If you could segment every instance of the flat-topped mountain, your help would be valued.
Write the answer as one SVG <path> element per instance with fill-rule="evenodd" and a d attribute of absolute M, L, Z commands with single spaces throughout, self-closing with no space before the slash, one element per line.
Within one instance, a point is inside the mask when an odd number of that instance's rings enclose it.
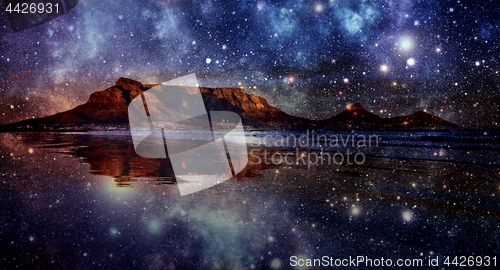
<path fill-rule="evenodd" d="M 457 128 L 456 125 L 440 118 L 424 112 L 417 112 L 410 115 L 391 118 L 382 118 L 366 110 L 358 103 L 350 106 L 344 111 L 327 119 L 316 121 L 304 118 L 292 116 L 269 104 L 266 99 L 255 95 L 246 93 L 243 88 L 209 88 L 201 87 L 202 98 L 208 111 L 231 111 L 240 115 L 244 125 L 257 128 L 272 129 L 304 129 L 308 128 L 325 129 L 415 129 L 426 128 L 430 129 Z M 143 84 L 134 80 L 122 77 L 118 79 L 115 85 L 104 90 L 92 93 L 87 102 L 70 110 L 42 118 L 30 119 L 2 126 L 4 130 L 32 129 L 37 130 L 43 129 L 76 128 L 86 127 L 91 129 L 97 126 L 119 127 L 128 127 L 128 106 L 132 100 L 154 86 L 154 84 Z"/>
<path fill-rule="evenodd" d="M 278 108 L 270 105 L 264 98 L 251 94 L 247 94 L 243 88 L 201 88 L 201 91 L 205 105 L 209 111 L 231 111 L 239 114 L 242 119 L 243 124 L 257 127 L 285 129 L 290 128 L 296 129 L 299 128 L 306 128 L 311 125 L 314 121 L 304 118 L 292 116 L 285 113 Z"/>

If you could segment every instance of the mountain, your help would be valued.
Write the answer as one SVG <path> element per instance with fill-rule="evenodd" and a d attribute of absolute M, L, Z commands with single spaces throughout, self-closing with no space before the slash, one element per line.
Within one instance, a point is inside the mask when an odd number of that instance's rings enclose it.
<path fill-rule="evenodd" d="M 320 126 L 322 126 L 328 129 L 442 129 L 459 128 L 456 124 L 447 121 L 438 117 L 422 111 L 419 111 L 407 116 L 401 116 L 390 118 L 383 118 L 365 110 L 360 103 L 355 103 L 339 114 L 331 117 L 327 119 L 318 121 Z"/>
<path fill-rule="evenodd" d="M 128 123 L 128 105 L 132 99 L 153 86 L 154 85 L 145 85 L 133 80 L 125 78 L 120 78 L 115 85 L 104 90 L 92 93 L 87 102 L 72 109 L 49 116 L 41 118 L 29 119 L 12 124 L 16 126 L 48 127 L 61 126 L 79 126 L 89 124 L 106 124 L 115 125 Z"/>
<path fill-rule="evenodd" d="M 458 128 L 454 124 L 425 112 L 417 112 L 410 115 L 391 118 L 382 118 L 364 109 L 360 103 L 349 106 L 344 112 L 326 119 L 318 121 L 292 116 L 269 104 L 266 99 L 252 94 L 247 94 L 243 88 L 209 88 L 201 87 L 202 98 L 208 111 L 231 111 L 240 115 L 244 125 L 257 128 L 272 129 L 304 129 L 308 128 L 325 129 L 413 129 Z M 92 93 L 87 102 L 70 110 L 42 118 L 30 119 L 3 126 L 2 130 L 15 130 L 30 129 L 34 130 L 47 129 L 57 129 L 80 128 L 96 129 L 117 127 L 128 128 L 128 104 L 135 98 L 156 85 L 153 84 L 144 84 L 124 77 L 118 79 L 115 85 L 104 90 Z"/>
<path fill-rule="evenodd" d="M 128 125 L 128 106 L 131 101 L 145 91 L 155 86 L 155 84 L 144 84 L 124 77 L 118 79 L 115 85 L 104 90 L 92 93 L 87 102 L 72 109 L 49 116 L 41 118 L 29 119 L 7 125 L 7 129 L 16 127 L 19 128 L 31 128 L 35 129 L 51 127 L 77 127 L 86 126 L 92 129 L 99 125 L 121 126 Z M 241 88 L 207 88 L 201 87 L 202 98 L 208 111 L 231 111 L 237 113 L 241 116 L 243 124 L 255 127 L 262 128 L 268 127 L 282 129 L 290 129 L 305 128 L 311 124 L 312 120 L 292 116 L 269 104 L 266 99 L 247 93 Z"/>
<path fill-rule="evenodd" d="M 399 116 L 397 117 L 384 119 L 385 126 L 389 126 L 395 128 L 407 129 L 420 128 L 457 128 L 457 125 L 423 111 L 419 111 L 407 116 Z"/>
<path fill-rule="evenodd" d="M 324 120 L 320 120 L 320 126 L 323 126 L 329 129 L 367 129 L 380 128 L 383 118 L 365 110 L 360 103 L 355 103 L 339 114 L 331 117 Z"/>
<path fill-rule="evenodd" d="M 243 124 L 256 127 L 286 129 L 297 129 L 306 128 L 312 125 L 314 121 L 304 118 L 292 116 L 285 113 L 279 109 L 269 104 L 266 99 L 252 94 L 247 94 L 243 88 L 201 88 L 201 92 L 206 106 L 209 111 L 231 111 L 239 114 L 242 119 Z"/>

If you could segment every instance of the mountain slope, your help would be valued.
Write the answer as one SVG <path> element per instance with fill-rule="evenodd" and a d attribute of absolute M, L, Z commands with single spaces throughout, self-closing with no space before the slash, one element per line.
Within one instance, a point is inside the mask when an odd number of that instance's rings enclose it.
<path fill-rule="evenodd" d="M 400 116 L 392 118 L 384 119 L 385 126 L 389 126 L 395 128 L 409 129 L 414 128 L 457 128 L 457 125 L 423 111 L 419 111 L 407 116 Z"/>

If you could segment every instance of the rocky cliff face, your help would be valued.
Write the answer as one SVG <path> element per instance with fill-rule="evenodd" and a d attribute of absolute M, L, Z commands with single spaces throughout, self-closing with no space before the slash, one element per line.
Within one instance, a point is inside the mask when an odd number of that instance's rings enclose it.
<path fill-rule="evenodd" d="M 86 124 L 103 124 L 107 123 L 114 124 L 124 124 L 128 123 L 128 105 L 132 99 L 136 97 L 149 88 L 149 86 L 141 84 L 140 82 L 125 78 L 120 78 L 114 86 L 91 94 L 88 100 L 85 104 L 80 105 L 75 108 L 65 112 L 59 113 L 49 117 L 43 118 L 47 124 L 73 124 L 77 125 Z"/>
<path fill-rule="evenodd" d="M 201 92 L 206 106 L 209 111 L 216 111 L 221 110 L 232 111 L 239 114 L 242 118 L 243 123 L 249 125 L 257 127 L 280 128 L 301 128 L 311 124 L 312 121 L 308 119 L 292 116 L 285 113 L 279 109 L 269 104 L 266 99 L 252 94 L 247 94 L 243 88 L 201 88 Z"/>
<path fill-rule="evenodd" d="M 115 104 L 128 105 L 132 99 L 133 99 L 149 88 L 145 86 L 139 82 L 126 78 L 120 77 L 115 85 L 107 89 L 98 92 L 92 93 L 87 102 L 91 104 Z"/>
<path fill-rule="evenodd" d="M 252 94 L 248 94 L 241 88 L 214 88 L 216 89 L 208 88 L 201 88 L 201 93 L 205 95 L 211 95 L 218 99 L 224 99 L 232 105 L 240 108 L 244 111 L 270 109 L 271 107 L 268 103 L 266 99 L 256 96 Z M 206 104 L 211 105 L 212 103 Z"/>

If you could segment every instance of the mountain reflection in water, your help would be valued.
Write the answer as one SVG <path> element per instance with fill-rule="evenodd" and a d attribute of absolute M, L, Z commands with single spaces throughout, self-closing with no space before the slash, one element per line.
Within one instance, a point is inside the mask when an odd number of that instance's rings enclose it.
<path fill-rule="evenodd" d="M 251 154 L 249 165 L 236 179 L 231 179 L 211 188 L 185 196 L 180 196 L 168 160 L 141 158 L 135 154 L 130 136 L 126 133 L 104 132 L 75 134 L 59 133 L 0 133 L 0 259 L 2 266 L 32 268 L 39 266 L 58 269 L 83 269 L 96 268 L 113 269 L 136 268 L 159 269 L 249 269 L 289 268 L 291 255 L 306 258 L 365 256 L 373 258 L 421 258 L 425 261 L 431 258 L 468 254 L 494 256 L 500 254 L 500 177 L 498 140 L 492 135 L 409 134 L 397 133 L 383 134 L 384 140 L 378 148 L 366 149 L 366 163 L 359 166 L 318 165 L 309 167 L 299 164 L 273 164 L 272 154 L 291 150 L 260 147 L 258 153 L 269 152 L 268 158 Z M 307 149 L 300 149 L 300 156 Z"/>
<path fill-rule="evenodd" d="M 27 133 L 23 134 L 22 139 L 24 143 L 35 145 L 38 148 L 47 148 L 57 152 L 62 151 L 70 155 L 78 157 L 85 163 L 90 164 L 90 173 L 101 175 L 111 176 L 118 186 L 131 186 L 138 181 L 146 181 L 150 184 L 158 185 L 167 184 L 176 184 L 175 176 L 169 159 L 159 159 L 145 158 L 136 154 L 130 134 L 130 132 L 107 132 L 94 134 L 90 133 Z M 257 176 L 256 169 L 262 169 L 264 164 L 259 165 L 249 166 L 237 175 L 237 177 L 253 177 Z M 180 140 L 176 142 L 180 144 L 186 144 L 187 142 Z"/>

